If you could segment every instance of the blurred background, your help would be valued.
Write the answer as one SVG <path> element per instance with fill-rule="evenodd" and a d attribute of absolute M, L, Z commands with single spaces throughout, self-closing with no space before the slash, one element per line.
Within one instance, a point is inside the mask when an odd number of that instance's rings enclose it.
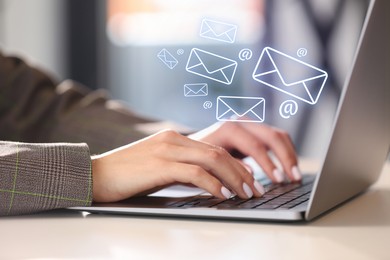
<path fill-rule="evenodd" d="M 153 118 L 174 121 L 195 130 L 203 128 L 216 122 L 217 96 L 263 97 L 266 101 L 264 122 L 284 129 L 290 133 L 300 155 L 311 157 L 321 156 L 326 148 L 340 94 L 352 62 L 368 4 L 367 0 L 187 0 L 33 0 L 0 0 L 0 51 L 8 55 L 17 55 L 48 72 L 59 81 L 66 79 L 76 80 L 93 89 L 103 88 L 108 90 L 112 98 L 119 99 L 142 115 Z M 271 47 L 295 59 L 327 72 L 328 77 L 316 104 L 307 103 L 255 81 L 252 75 L 265 47 Z M 190 73 L 186 69 L 193 47 L 236 62 L 237 66 L 231 85 Z M 204 19 L 231 25 L 237 29 L 231 42 L 201 37 Z M 184 84 L 208 84 L 207 96 L 191 97 L 185 96 Z M 289 119 L 282 117 L 280 111 L 282 103 L 293 99 L 298 109 Z M 158 57 L 162 50 L 169 52 L 175 63 L 174 68 L 170 67 Z M 297 71 L 295 78 L 309 77 Z M 224 28 L 215 28 L 220 32 Z M 211 64 L 214 68 L 220 64 Z"/>

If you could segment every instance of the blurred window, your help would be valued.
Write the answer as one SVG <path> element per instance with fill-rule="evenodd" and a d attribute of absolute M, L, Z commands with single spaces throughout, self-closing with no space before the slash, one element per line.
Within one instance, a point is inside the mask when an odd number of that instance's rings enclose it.
<path fill-rule="evenodd" d="M 249 43 L 257 41 L 261 35 L 262 18 L 261 15 L 263 6 L 262 1 L 256 0 L 215 0 L 211 1 L 207 0 L 166 0 L 162 1 L 156 0 L 108 0 L 108 22 L 107 31 L 109 38 L 114 44 L 123 46 L 130 45 L 172 45 L 189 43 L 190 44 L 202 44 L 202 42 L 194 31 L 199 31 L 200 27 L 199 21 L 206 17 L 217 17 L 225 22 L 238 25 L 240 29 L 239 32 L 238 43 Z"/>

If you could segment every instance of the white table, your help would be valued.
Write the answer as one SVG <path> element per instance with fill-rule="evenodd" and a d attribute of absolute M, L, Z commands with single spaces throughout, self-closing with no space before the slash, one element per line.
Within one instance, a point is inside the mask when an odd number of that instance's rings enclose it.
<path fill-rule="evenodd" d="M 366 193 L 311 223 L 305 224 L 284 224 L 204 220 L 193 220 L 174 218 L 155 218 L 88 214 L 63 210 L 28 216 L 0 218 L 0 259 L 148 259 L 262 259 L 266 260 L 277 259 L 354 259 L 390 259 L 390 165 L 386 165 L 380 180 Z"/>

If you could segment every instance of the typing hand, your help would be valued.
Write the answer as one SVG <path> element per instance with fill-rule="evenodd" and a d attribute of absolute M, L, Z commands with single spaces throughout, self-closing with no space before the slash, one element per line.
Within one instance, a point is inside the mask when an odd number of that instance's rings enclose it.
<path fill-rule="evenodd" d="M 243 157 L 250 156 L 261 166 L 269 178 L 274 182 L 278 183 L 284 181 L 285 175 L 292 181 L 300 181 L 302 177 L 299 169 L 297 165 L 297 156 L 292 141 L 287 133 L 278 129 L 269 126 L 264 124 L 242 123 L 237 123 L 228 122 L 224 123 L 218 123 L 189 137 L 222 147 L 233 154 L 237 152 Z M 275 166 L 268 153 L 271 150 L 283 167 L 283 172 Z"/>
<path fill-rule="evenodd" d="M 93 197 L 95 202 L 111 202 L 142 194 L 146 194 L 175 183 L 192 184 L 205 190 L 219 198 L 229 198 L 232 191 L 241 198 L 260 197 L 264 192 L 262 185 L 258 183 L 243 165 L 223 148 L 213 144 L 197 141 L 179 134 L 171 130 L 167 130 L 133 143 L 94 157 L 92 159 L 93 189 Z M 224 131 L 229 131 L 228 127 L 214 132 L 209 136 L 204 138 L 205 141 L 225 141 L 220 144 L 229 144 L 225 138 L 229 136 L 218 138 L 218 133 L 224 134 Z M 260 152 L 266 151 L 264 146 L 257 146 L 264 149 Z"/>

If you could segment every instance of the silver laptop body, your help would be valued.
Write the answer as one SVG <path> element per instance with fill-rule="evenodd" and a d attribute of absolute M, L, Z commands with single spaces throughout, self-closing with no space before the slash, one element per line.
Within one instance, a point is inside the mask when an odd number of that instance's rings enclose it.
<path fill-rule="evenodd" d="M 168 207 L 179 198 L 155 197 L 147 197 L 130 199 L 122 202 L 112 203 L 95 204 L 90 207 L 74 207 L 73 210 L 81 210 L 98 213 L 109 213 L 139 215 L 201 218 L 282 221 L 309 221 L 337 206 L 355 197 L 363 192 L 378 179 L 389 152 L 390 140 L 390 21 L 390 1 L 384 0 L 372 0 L 370 4 L 360 38 L 352 67 L 345 83 L 334 123 L 333 133 L 320 171 L 316 176 L 307 206 L 287 210 L 279 209 L 274 210 L 240 209 L 221 209 L 204 207 L 194 207 L 178 208 Z"/>

